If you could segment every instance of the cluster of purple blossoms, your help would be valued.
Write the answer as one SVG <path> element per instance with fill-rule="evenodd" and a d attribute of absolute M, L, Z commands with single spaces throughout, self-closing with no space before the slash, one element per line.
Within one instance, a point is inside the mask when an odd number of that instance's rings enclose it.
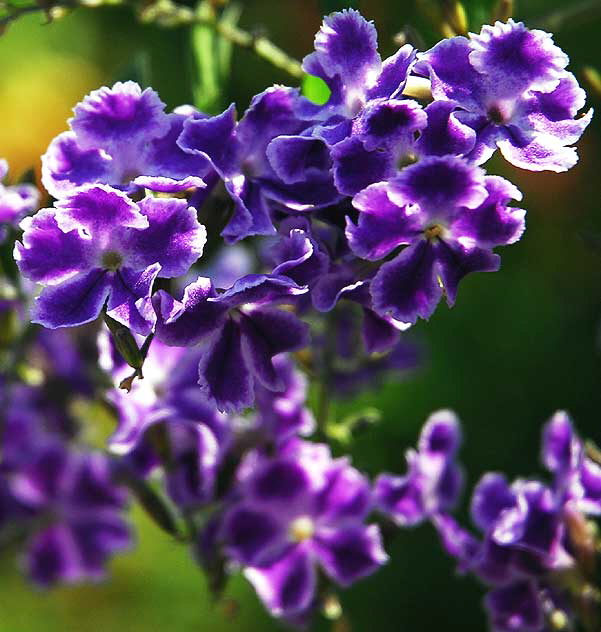
<path fill-rule="evenodd" d="M 81 421 L 72 414 L 72 405 L 76 400 L 89 401 L 93 394 L 92 372 L 71 337 L 60 331 L 44 331 L 25 351 L 37 376 L 34 384 L 11 381 L 2 377 L 0 383 L 2 454 L 0 461 L 0 540 L 4 547 L 18 543 L 23 552 L 20 561 L 23 570 L 34 583 L 41 587 L 47 587 L 59 582 L 97 581 L 105 577 L 107 561 L 115 554 L 132 548 L 133 539 L 125 514 L 128 497 L 126 489 L 119 482 L 118 469 L 113 459 L 88 444 Z"/>
<path fill-rule="evenodd" d="M 553 478 L 550 485 L 536 479 L 518 479 L 510 484 L 502 473 L 486 473 L 475 487 L 471 501 L 471 519 L 482 535 L 477 537 L 461 526 L 450 514 L 461 492 L 461 471 L 455 459 L 460 437 L 457 419 L 449 412 L 434 414 L 422 431 L 418 452 L 408 452 L 408 474 L 402 477 L 384 474 L 376 481 L 374 490 L 376 507 L 399 525 L 414 525 L 425 520 L 432 521 L 447 552 L 457 559 L 460 572 L 471 572 L 489 588 L 484 603 L 489 616 L 491 630 L 498 632 L 547 632 L 560 629 L 569 629 L 576 616 L 589 617 L 597 606 L 590 590 L 594 584 L 595 527 L 588 519 L 601 515 L 601 465 L 589 456 L 582 441 L 575 434 L 571 420 L 565 412 L 557 412 L 544 428 L 542 442 L 542 462 Z"/>
<path fill-rule="evenodd" d="M 242 569 L 271 614 L 295 624 L 305 624 L 337 586 L 345 587 L 377 570 L 387 559 L 377 521 L 387 516 L 400 527 L 432 520 L 460 565 L 493 586 L 486 601 L 494 631 L 544 630 L 548 617 L 559 611 L 571 618 L 572 594 L 555 578 L 582 564 L 583 515 L 601 513 L 601 475 L 564 417 L 558 416 L 545 431 L 544 463 L 556 478 L 550 487 L 536 481 L 507 482 L 501 475 L 487 475 L 474 492 L 473 514 L 481 540 L 461 528 L 449 514 L 459 498 L 464 475 L 455 460 L 462 436 L 454 413 L 439 410 L 425 424 L 417 450 L 407 452 L 407 475 L 380 474 L 373 484 L 344 457 L 334 458 L 328 445 L 309 440 L 328 438 L 327 404 L 311 412 L 306 373 L 321 381 L 321 399 L 358 391 L 388 372 L 413 368 L 419 355 L 403 333 L 420 318 L 429 319 L 443 296 L 453 306 L 460 281 L 471 272 L 498 270 L 501 261 L 494 248 L 516 242 L 525 230 L 525 211 L 512 205 L 522 199 L 515 185 L 482 167 L 498 147 L 506 160 L 524 169 L 562 171 L 576 164 L 575 144 L 590 121 L 591 112 L 577 118 L 585 97 L 550 35 L 511 21 L 483 28 L 479 35 L 451 38 L 420 54 L 409 45 L 382 61 L 374 26 L 353 9 L 327 16 L 302 67 L 325 82 L 331 95 L 322 106 L 311 102 L 296 89 L 274 85 L 255 97 L 239 120 L 234 105 L 212 118 L 187 105 L 168 113 L 156 92 L 128 81 L 94 91 L 75 107 L 69 130 L 54 139 L 42 159 L 42 181 L 55 203 L 22 220 L 38 201 L 31 189 L 0 186 L 0 222 L 22 221 L 13 253 L 21 275 L 30 281 L 31 321 L 46 327 L 38 339 L 58 376 L 87 397 L 94 389 L 80 379 L 81 358 L 63 340 L 64 328 L 90 324 L 102 316 L 110 329 L 100 333 L 98 358 L 87 350 L 107 376 L 104 400 L 118 422 L 103 455 L 84 443 L 66 401 L 53 409 L 33 386 L 20 387 L 0 377 L 3 441 L 0 463 L 0 529 L 22 524 L 29 541 L 26 566 L 38 584 L 100 577 L 109 555 L 127 547 L 132 539 L 123 517 L 127 486 L 166 532 L 191 542 L 198 560 L 214 583 L 233 569 Z M 428 81 L 430 96 L 412 98 L 411 83 Z"/>

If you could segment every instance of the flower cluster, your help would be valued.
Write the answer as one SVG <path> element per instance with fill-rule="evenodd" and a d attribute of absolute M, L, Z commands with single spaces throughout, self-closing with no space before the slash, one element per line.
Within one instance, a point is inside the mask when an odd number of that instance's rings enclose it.
<path fill-rule="evenodd" d="M 564 580 L 570 571 L 583 568 L 588 544 L 585 515 L 601 513 L 601 469 L 587 455 L 566 417 L 559 414 L 545 430 L 543 461 L 555 478 L 550 487 L 532 479 L 509 485 L 501 474 L 486 475 L 475 491 L 472 511 L 481 539 L 467 532 L 449 515 L 461 493 L 464 473 L 456 461 L 462 431 L 450 410 L 434 413 L 423 428 L 417 450 L 408 451 L 406 475 L 380 474 L 373 483 L 325 442 L 333 439 L 329 399 L 363 389 L 390 372 L 414 368 L 421 354 L 403 331 L 432 314 L 443 296 L 452 307 L 462 278 L 473 272 L 499 270 L 501 258 L 493 249 L 519 241 L 526 225 L 520 190 L 503 177 L 486 173 L 484 164 L 498 148 L 507 161 L 525 169 L 563 171 L 576 164 L 575 144 L 591 119 L 591 112 L 579 117 L 585 98 L 552 36 L 511 21 L 484 27 L 479 35 L 451 38 L 422 53 L 407 44 L 382 61 L 374 26 L 353 9 L 327 16 L 302 67 L 326 84 L 330 97 L 319 106 L 294 88 L 274 86 L 256 95 L 240 118 L 233 105 L 214 117 L 184 105 L 167 114 L 157 92 L 128 81 L 94 91 L 75 107 L 69 130 L 54 138 L 42 159 L 42 181 L 54 202 L 23 219 L 38 203 L 30 187 L 0 187 L 0 223 L 20 223 L 22 234 L 14 244 L 14 258 L 23 279 L 9 300 L 0 299 L 0 314 L 29 311 L 32 323 L 44 325 L 42 332 L 17 317 L 18 349 L 0 358 L 7 371 L 0 378 L 0 536 L 14 528 L 28 540 L 26 562 L 31 577 L 41 585 L 100 577 L 109 556 L 130 546 L 131 536 L 123 517 L 128 488 L 161 528 L 190 545 L 216 591 L 233 569 L 241 569 L 273 616 L 304 625 L 335 591 L 371 574 L 387 561 L 380 523 L 410 526 L 431 520 L 459 564 L 492 586 L 486 600 L 494 631 L 544 630 L 548 617 L 559 611 L 570 619 L 577 600 Z M 91 447 L 72 399 L 100 400 L 117 422 L 104 454 Z M 74 347 L 67 329 L 82 326 L 88 346 Z M 41 357 L 40 380 L 18 381 Z M 88 368 L 103 368 L 103 389 L 86 377 Z M 429 93 L 412 98 L 414 83 L 429 85 Z M 316 409 L 312 411 L 308 376 L 315 378 Z"/>
<path fill-rule="evenodd" d="M 449 501 L 458 491 L 454 466 L 439 455 L 453 453 L 455 438 L 443 428 L 426 428 L 431 453 L 433 444 L 438 444 L 438 464 L 422 469 L 421 479 L 411 471 L 404 481 L 400 479 L 391 493 L 388 480 L 381 484 L 380 505 L 396 520 L 412 521 L 415 517 L 429 517 L 438 531 L 445 549 L 457 559 L 461 572 L 471 572 L 489 587 L 484 603 L 489 616 L 491 629 L 497 632 L 531 631 L 542 632 L 552 629 L 568 629 L 578 614 L 587 621 L 597 606 L 590 591 L 595 581 L 595 531 L 588 519 L 601 515 L 601 465 L 588 456 L 584 445 L 575 433 L 569 416 L 561 411 L 556 413 L 544 428 L 542 442 L 542 463 L 552 476 L 550 485 L 534 478 L 518 479 L 510 484 L 502 473 L 486 473 L 474 489 L 471 501 L 471 519 L 481 533 L 478 538 L 457 523 L 449 513 Z M 424 510 L 424 500 L 430 501 Z"/>

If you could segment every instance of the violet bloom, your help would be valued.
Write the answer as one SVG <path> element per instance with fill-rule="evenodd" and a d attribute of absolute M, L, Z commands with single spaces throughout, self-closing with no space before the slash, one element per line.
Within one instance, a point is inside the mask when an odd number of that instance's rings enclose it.
<path fill-rule="evenodd" d="M 102 454 L 70 452 L 61 444 L 51 443 L 36 450 L 19 469 L 11 474 L 10 489 L 15 498 L 31 512 L 33 533 L 29 541 L 25 564 L 31 579 L 42 586 L 48 586 L 58 581 L 72 582 L 86 580 L 97 580 L 104 577 L 106 562 L 111 555 L 131 547 L 131 538 L 128 527 L 123 517 L 126 497 L 112 480 L 110 463 Z"/>
<path fill-rule="evenodd" d="M 202 177 L 212 169 L 205 159 L 182 152 L 176 142 L 188 116 L 201 116 L 192 109 L 183 107 L 170 114 L 166 113 L 157 93 L 150 88 L 142 90 L 138 84 L 130 82 L 116 82 L 111 88 L 103 87 L 91 93 L 73 109 L 75 115 L 69 122 L 71 130 L 60 134 L 52 141 L 42 160 L 42 182 L 52 196 L 61 198 L 72 193 L 78 188 L 87 184 L 102 183 L 130 192 L 139 192 L 145 188 L 157 191 L 173 193 L 191 188 L 206 187 Z"/>
<path fill-rule="evenodd" d="M 39 200 L 39 193 L 36 187 L 30 184 L 18 184 L 9 186 L 2 183 L 8 172 L 8 165 L 6 160 L 0 159 L 0 224 L 6 224 L 10 226 L 15 226 L 24 215 L 32 211 L 37 207 Z M 0 228 L 0 238 L 2 238 L 2 228 Z"/>
<path fill-rule="evenodd" d="M 247 236 L 271 234 L 275 232 L 271 215 L 274 206 L 297 211 L 309 210 L 330 204 L 338 198 L 329 173 L 329 157 L 325 144 L 317 139 L 298 137 L 308 125 L 295 114 L 295 105 L 299 98 L 297 91 L 290 88 L 273 87 L 254 97 L 250 106 L 240 121 L 236 124 L 236 112 L 233 105 L 220 115 L 210 118 L 195 118 L 187 120 L 178 142 L 185 151 L 209 161 L 223 182 L 234 203 L 233 214 L 221 235 L 229 242 L 235 242 Z M 275 145 L 271 150 L 270 145 L 278 137 L 289 138 L 294 145 L 281 152 Z"/>
<path fill-rule="evenodd" d="M 332 149 L 334 179 L 338 191 L 345 195 L 353 195 L 370 184 L 392 176 L 401 157 L 408 152 L 413 143 L 416 133 L 426 125 L 427 115 L 416 101 L 402 97 L 408 73 L 415 59 L 415 51 L 410 45 L 404 46 L 394 55 L 382 62 L 377 50 L 377 35 L 375 27 L 357 11 L 350 9 L 327 16 L 315 38 L 315 51 L 303 59 L 303 68 L 309 74 L 317 76 L 325 81 L 331 92 L 328 102 L 322 106 L 304 103 L 298 110 L 300 115 L 318 122 L 311 130 L 312 137 L 322 138 Z"/>
<path fill-rule="evenodd" d="M 374 261 L 384 258 L 403 244 L 409 244 L 396 257 L 383 264 L 370 285 L 374 309 L 381 314 L 388 314 L 397 320 L 413 323 L 420 317 L 427 318 L 432 314 L 444 291 L 449 306 L 454 304 L 459 283 L 467 274 L 478 271 L 496 271 L 500 266 L 500 257 L 492 252 L 492 247 L 513 243 L 520 237 L 524 229 L 524 211 L 507 206 L 510 199 L 521 199 L 521 194 L 511 183 L 497 176 L 485 176 L 482 170 L 457 157 L 426 157 L 418 163 L 405 168 L 399 176 L 388 182 L 371 185 L 354 198 L 353 203 L 360 213 L 357 226 L 347 219 L 347 235 L 351 249 L 359 257 Z"/>
<path fill-rule="evenodd" d="M 552 485 L 548 486 L 535 479 L 519 479 L 510 484 L 501 473 L 486 473 L 475 488 L 471 503 L 472 521 L 483 534 L 479 540 L 445 514 L 436 515 L 433 520 L 447 552 L 457 558 L 461 570 L 471 572 L 482 581 L 493 587 L 484 600 L 493 630 L 503 632 L 526 630 L 541 632 L 548 630 L 548 620 L 552 615 L 569 624 L 574 615 L 573 593 L 566 588 L 565 576 L 587 577 L 588 568 L 579 566 L 588 546 L 592 556 L 594 544 L 588 543 L 587 516 L 599 515 L 601 508 L 601 468 L 586 455 L 582 441 L 577 437 L 567 414 L 561 411 L 554 415 L 544 428 L 542 446 L 542 462 L 553 475 Z"/>
<path fill-rule="evenodd" d="M 378 509 L 393 519 L 397 524 L 405 526 L 416 525 L 437 514 L 449 511 L 456 504 L 462 487 L 463 477 L 462 470 L 454 460 L 461 441 L 461 433 L 458 420 L 451 411 L 443 410 L 431 415 L 422 429 L 417 451 L 409 450 L 406 456 L 409 471 L 403 476 L 382 473 L 376 480 L 374 488 L 375 503 Z"/>
<path fill-rule="evenodd" d="M 301 349 L 308 344 L 308 326 L 300 321 L 293 313 L 275 308 L 276 303 L 293 302 L 295 297 L 306 293 L 306 288 L 299 286 L 286 276 L 270 275 L 246 275 L 227 290 L 219 294 L 210 279 L 202 277 L 186 287 L 181 303 L 164 291 L 158 291 L 153 300 L 158 318 L 156 336 L 168 345 L 187 346 L 202 343 L 199 369 L 199 384 L 208 400 L 215 403 L 219 410 L 231 412 L 253 404 L 254 398 L 253 384 L 255 379 L 269 390 L 280 391 L 286 387 L 273 362 L 273 357 L 283 352 Z"/>
<path fill-rule="evenodd" d="M 233 502 L 224 516 L 221 535 L 225 551 L 229 558 L 245 567 L 245 575 L 253 584 L 260 598 L 274 616 L 295 620 L 310 612 L 315 604 L 319 568 L 335 583 L 347 586 L 375 571 L 387 559 L 377 526 L 364 524 L 371 507 L 371 495 L 369 482 L 344 459 L 332 459 L 326 446 L 293 440 L 280 450 L 277 456 L 255 460 L 238 486 L 239 499 Z"/>
<path fill-rule="evenodd" d="M 456 107 L 455 117 L 458 121 L 473 128 L 476 133 L 476 143 L 469 156 L 478 163 L 484 163 L 498 147 L 505 158 L 515 166 L 534 171 L 549 170 L 557 172 L 566 171 L 577 162 L 576 150 L 570 146 L 578 140 L 591 120 L 592 110 L 580 118 L 573 119 L 585 104 L 585 94 L 572 74 L 565 70 L 568 60 L 567 55 L 553 44 L 551 35 L 539 30 L 530 30 L 510 19 L 507 23 L 496 22 L 494 26 L 483 26 L 479 35 L 470 34 L 470 38 L 456 37 L 442 41 L 430 50 L 420 55 L 414 70 L 430 77 L 435 100 L 450 100 Z"/>
<path fill-rule="evenodd" d="M 23 241 L 16 244 L 14 255 L 22 275 L 45 286 L 33 307 L 32 320 L 50 328 L 79 325 L 96 319 L 106 303 L 106 314 L 144 336 L 150 332 L 156 319 L 150 300 L 153 282 L 156 277 L 174 277 L 184 274 L 202 253 L 207 234 L 196 218 L 196 211 L 188 206 L 185 200 L 147 197 L 136 204 L 122 192 L 102 184 L 84 187 L 56 204 L 54 208 L 40 210 L 36 215 L 23 221 Z"/>

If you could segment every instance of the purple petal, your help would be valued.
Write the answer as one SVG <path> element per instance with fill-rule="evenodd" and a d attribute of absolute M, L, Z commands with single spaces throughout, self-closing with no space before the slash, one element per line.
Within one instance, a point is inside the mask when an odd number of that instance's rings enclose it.
<path fill-rule="evenodd" d="M 476 132 L 469 126 L 460 121 L 454 114 L 458 104 L 452 101 L 442 100 L 444 101 L 435 101 L 426 107 L 427 123 L 415 144 L 415 150 L 424 155 L 436 155 L 440 156 L 449 154 L 454 155 L 468 154 L 473 149 L 476 139 Z"/>
<path fill-rule="evenodd" d="M 377 477 L 374 486 L 374 501 L 379 510 L 388 515 L 400 526 L 411 526 L 420 523 L 426 515 L 421 488 L 416 477 L 410 474 L 404 477 L 387 474 L 382 474 Z"/>
<path fill-rule="evenodd" d="M 298 228 L 290 230 L 289 236 L 283 235 L 271 249 L 269 255 L 275 265 L 273 275 L 281 275 L 289 277 L 299 285 L 307 285 L 323 274 L 327 268 L 329 261 L 328 256 L 320 250 L 315 242 L 305 230 Z"/>
<path fill-rule="evenodd" d="M 458 524 L 452 516 L 445 514 L 437 514 L 432 517 L 432 522 L 438 533 L 442 544 L 446 552 L 453 557 L 457 559 L 459 567 L 459 571 L 465 571 L 471 568 L 474 561 L 479 554 L 481 549 L 480 542 L 475 538 L 466 530 Z"/>
<path fill-rule="evenodd" d="M 32 322 L 39 323 L 50 329 L 77 326 L 94 320 L 98 317 L 109 294 L 112 283 L 111 276 L 101 269 L 93 269 L 88 272 L 83 272 L 63 282 L 59 285 L 46 287 L 37 298 L 32 310 L 31 316 Z"/>
<path fill-rule="evenodd" d="M 495 93 L 500 96 L 512 97 L 528 89 L 547 92 L 553 89 L 564 74 L 568 59 L 567 55 L 553 44 L 552 35 L 539 30 L 529 30 L 520 22 L 516 23 L 511 18 L 505 23 L 497 21 L 493 26 L 484 24 L 479 35 L 471 35 L 471 45 L 472 51 L 469 56 L 469 61 L 477 71 L 485 75 L 494 88 Z"/>
<path fill-rule="evenodd" d="M 317 500 L 316 512 L 319 518 L 320 523 L 340 526 L 346 523 L 355 523 L 362 522 L 371 508 L 371 490 L 369 482 L 359 471 L 350 466 L 347 459 L 338 459 L 336 467 L 327 472 L 325 488 L 321 491 Z"/>
<path fill-rule="evenodd" d="M 367 151 L 372 151 L 379 148 L 388 148 L 393 149 L 399 154 L 408 150 L 412 146 L 416 133 L 425 127 L 427 122 L 427 115 L 418 103 L 412 100 L 402 100 L 388 99 L 369 102 L 358 118 L 353 121 L 353 132 L 362 142 Z"/>
<path fill-rule="evenodd" d="M 231 307 L 235 307 L 246 304 L 264 304 L 289 301 L 293 297 L 305 294 L 307 289 L 299 286 L 286 276 L 268 275 L 246 275 L 240 279 L 230 288 L 220 295 L 218 300 L 224 305 Z"/>
<path fill-rule="evenodd" d="M 583 462 L 581 466 L 579 481 L 582 491 L 581 496 L 578 501 L 578 505 L 584 513 L 594 515 L 601 515 L 601 466 L 597 463 L 587 458 Z"/>
<path fill-rule="evenodd" d="M 325 78 L 338 78 L 343 87 L 345 102 L 350 111 L 356 111 L 357 102 L 363 100 L 363 95 L 374 82 L 381 68 L 381 61 L 377 51 L 377 32 L 372 23 L 365 20 L 357 10 L 349 9 L 326 17 L 320 30 L 315 36 L 315 52 L 304 61 L 307 65 L 317 64 L 323 71 Z"/>
<path fill-rule="evenodd" d="M 509 207 L 508 202 L 512 199 L 521 200 L 522 194 L 516 187 L 506 180 L 498 176 L 486 176 L 485 183 L 488 195 L 482 204 L 476 208 L 468 210 L 459 214 L 457 219 L 452 225 L 451 231 L 456 238 L 465 237 L 473 241 L 481 247 L 491 248 L 496 246 L 513 243 L 519 239 L 525 229 L 525 210 Z"/>
<path fill-rule="evenodd" d="M 107 314 L 133 331 L 146 336 L 151 332 L 156 321 L 156 315 L 151 302 L 152 285 L 160 270 L 160 264 L 156 263 L 140 271 L 129 268 L 122 268 L 115 272 L 107 305 Z"/>
<path fill-rule="evenodd" d="M 332 157 L 334 165 L 334 179 L 337 189 L 344 195 L 354 195 L 371 184 L 385 180 L 394 174 L 394 162 L 392 154 L 388 152 L 381 152 L 377 150 L 368 151 L 358 137 L 352 137 L 339 143 L 332 148 Z"/>
<path fill-rule="evenodd" d="M 234 203 L 232 216 L 221 234 L 226 240 L 228 244 L 234 243 L 251 235 L 272 235 L 275 231 L 265 193 L 261 184 L 241 174 L 225 181 L 225 186 Z"/>
<path fill-rule="evenodd" d="M 513 165 L 531 171 L 539 171 L 548 170 L 558 173 L 566 171 L 573 167 L 578 161 L 577 151 L 572 147 L 566 147 L 561 142 L 550 136 L 542 135 L 525 144 L 517 144 L 508 139 L 498 141 L 498 146 L 504 158 Z"/>
<path fill-rule="evenodd" d="M 433 96 L 438 100 L 453 100 L 469 110 L 476 111 L 482 110 L 483 91 L 485 90 L 484 80 L 481 74 L 477 72 L 471 64 L 469 56 L 472 51 L 469 40 L 464 37 L 454 37 L 441 41 L 428 51 L 418 55 L 418 61 L 415 68 L 418 73 L 430 76 Z"/>
<path fill-rule="evenodd" d="M 200 157 L 210 161 L 222 175 L 229 173 L 231 169 L 232 151 L 233 136 L 236 123 L 236 112 L 233 104 L 220 115 L 209 118 L 190 118 L 185 121 L 182 132 L 177 143 L 184 151 Z"/>
<path fill-rule="evenodd" d="M 61 198 L 83 185 L 95 183 L 103 183 L 118 184 L 120 179 L 112 159 L 105 153 L 96 148 L 84 149 L 78 146 L 76 135 L 72 132 L 64 132 L 53 139 L 46 152 L 42 157 L 42 183 L 51 195 L 56 198 Z"/>
<path fill-rule="evenodd" d="M 273 363 L 273 357 L 279 353 L 300 350 L 309 344 L 309 328 L 292 313 L 276 309 L 260 308 L 244 313 L 240 324 L 244 355 L 256 378 L 268 389 L 279 391 L 285 387 Z"/>
<path fill-rule="evenodd" d="M 37 584 L 44 587 L 49 586 L 59 581 L 75 581 L 83 579 L 79 562 L 76 544 L 69 528 L 64 525 L 59 524 L 48 527 L 36 535 L 29 545 L 26 561 L 26 565 L 30 578 Z"/>
<path fill-rule="evenodd" d="M 318 311 L 325 312 L 332 310 L 341 298 L 346 297 L 356 291 L 360 291 L 365 289 L 366 283 L 362 281 L 354 281 L 348 270 L 341 270 L 332 272 L 322 275 L 322 277 L 316 281 L 311 297 L 314 306 Z"/>
<path fill-rule="evenodd" d="M 157 317 L 156 334 L 158 339 L 171 346 L 190 346 L 197 343 L 221 326 L 228 306 L 207 299 L 216 297 L 216 293 L 209 278 L 200 277 L 196 281 L 190 284 L 185 288 L 182 302 L 177 301 L 167 292 L 160 290 L 153 296 L 153 303 Z"/>
<path fill-rule="evenodd" d="M 461 442 L 461 429 L 459 420 L 455 413 L 449 410 L 441 410 L 430 415 L 421 431 L 418 446 L 419 451 L 432 456 L 439 456 L 445 458 L 449 458 L 455 455 Z"/>
<path fill-rule="evenodd" d="M 435 253 L 430 243 L 425 240 L 421 240 L 406 248 L 395 258 L 381 267 L 371 284 L 371 290 L 374 308 L 378 313 L 385 315 L 389 313 L 395 319 L 404 322 L 415 323 L 418 317 L 427 319 L 432 314 L 442 295 L 442 290 L 437 278 Z"/>
<path fill-rule="evenodd" d="M 84 230 L 95 239 L 105 242 L 111 239 L 113 234 L 123 228 L 147 228 L 149 224 L 147 218 L 140 212 L 139 208 L 125 193 L 105 185 L 85 185 L 56 204 L 56 222 L 64 232 L 80 229 Z M 105 245 L 111 246 L 110 242 Z"/>
<path fill-rule="evenodd" d="M 165 135 L 152 140 L 144 153 L 144 171 L 139 175 L 144 176 L 153 176 L 152 181 L 171 180 L 180 182 L 181 191 L 185 183 L 189 184 L 187 188 L 205 186 L 200 177 L 207 173 L 211 168 L 209 160 L 205 157 L 181 149 L 177 142 L 183 131 L 185 122 L 191 118 L 176 113 L 168 114 L 169 130 Z M 139 182 L 140 186 L 146 186 Z"/>
<path fill-rule="evenodd" d="M 80 232 L 75 230 L 64 232 L 60 229 L 57 223 L 54 209 L 42 209 L 32 217 L 23 219 L 21 227 L 24 231 L 22 238 L 23 243 L 15 242 L 14 257 L 22 274 L 33 281 L 56 284 L 74 275 L 83 270 L 89 269 L 95 259 L 96 249 L 91 241 L 83 237 Z"/>
<path fill-rule="evenodd" d="M 229 318 L 221 329 L 208 342 L 199 364 L 199 385 L 208 399 L 215 402 L 216 407 L 222 412 L 232 412 L 251 405 L 254 399 L 252 374 L 247 365 L 242 348 L 242 335 L 237 324 Z"/>
<path fill-rule="evenodd" d="M 388 560 L 382 544 L 379 528 L 375 525 L 350 527 L 332 532 L 320 532 L 315 538 L 315 546 L 318 557 L 327 574 L 338 583 L 343 586 L 348 586 L 356 581 L 373 573 Z"/>
<path fill-rule="evenodd" d="M 551 472 L 564 472 L 575 466 L 580 452 L 578 439 L 574 431 L 570 417 L 565 411 L 558 411 L 553 416 L 546 424 L 543 431 L 542 442 L 541 459 L 545 467 Z"/>
<path fill-rule="evenodd" d="M 353 198 L 353 204 L 360 212 L 358 222 L 356 226 L 347 218 L 346 235 L 352 250 L 356 255 L 364 259 L 375 260 L 383 258 L 400 245 L 411 243 L 423 229 L 421 216 L 414 206 L 399 206 L 392 202 L 388 194 L 389 188 L 387 183 L 382 182 L 370 186 L 362 191 Z"/>
<path fill-rule="evenodd" d="M 473 494 L 471 502 L 471 516 L 474 524 L 484 531 L 488 531 L 495 523 L 504 510 L 515 506 L 516 500 L 515 495 L 508 484 L 504 475 L 495 473 L 487 473 L 482 478 L 475 488 Z"/>
<path fill-rule="evenodd" d="M 577 80 L 571 73 L 567 73 L 551 93 L 533 92 L 522 105 L 528 123 L 536 133 L 552 136 L 563 145 L 570 145 L 577 142 L 588 125 L 592 117 L 592 109 L 582 116 L 574 119 L 577 114 L 585 105 L 586 94 L 578 84 Z M 523 126 L 526 121 L 519 121 L 518 125 Z"/>
<path fill-rule="evenodd" d="M 411 204 L 418 204 L 423 212 L 435 217 L 447 215 L 452 209 L 460 206 L 474 208 L 481 204 L 488 195 L 484 185 L 484 174 L 483 170 L 470 164 L 466 161 L 454 156 L 443 157 L 425 157 L 417 163 L 409 166 L 402 170 L 400 175 L 390 182 L 389 196 L 392 201 L 400 205 Z"/>
<path fill-rule="evenodd" d="M 40 195 L 36 186 L 29 184 L 21 184 L 5 187 L 0 183 L 0 222 L 14 223 L 26 214 L 38 207 Z"/>
<path fill-rule="evenodd" d="M 399 339 L 399 332 L 407 329 L 407 324 L 396 321 L 388 316 L 384 318 L 380 316 L 371 309 L 363 309 L 362 339 L 364 346 L 367 353 L 383 353 L 389 351 L 395 346 Z"/>
<path fill-rule="evenodd" d="M 245 576 L 253 585 L 259 597 L 273 616 L 280 617 L 293 617 L 303 613 L 310 608 L 317 588 L 317 577 L 311 558 L 305 547 L 297 546 L 275 563 L 267 567 L 253 567 L 245 569 Z"/>
<path fill-rule="evenodd" d="M 287 459 L 275 459 L 268 463 L 257 473 L 253 477 L 250 491 L 254 502 L 269 503 L 280 506 L 280 510 L 284 508 L 289 504 L 299 500 L 305 500 L 311 489 L 311 480 L 305 468 L 298 463 Z"/>
<path fill-rule="evenodd" d="M 84 149 L 108 149 L 130 147 L 141 143 L 151 138 L 160 136 L 167 132 L 169 125 L 168 119 L 164 112 L 165 105 L 160 100 L 156 92 L 150 89 L 142 90 L 138 84 L 129 81 L 124 83 L 118 82 L 111 88 L 103 87 L 91 93 L 74 108 L 74 117 L 69 121 L 72 129 L 76 134 L 79 146 Z"/>
<path fill-rule="evenodd" d="M 153 191 L 163 193 L 179 193 L 198 188 L 205 188 L 206 184 L 199 176 L 188 176 L 180 180 L 164 176 L 138 176 L 133 181 L 134 185 Z"/>
<path fill-rule="evenodd" d="M 329 170 L 331 165 L 331 159 L 326 144 L 319 138 L 304 136 L 289 136 L 281 135 L 272 140 L 267 147 L 267 156 L 271 166 L 279 178 L 286 184 L 292 184 L 310 179 L 314 175 L 318 176 Z"/>
<path fill-rule="evenodd" d="M 84 519 L 73 522 L 72 531 L 77 547 L 83 573 L 87 579 L 99 579 L 105 576 L 105 565 L 109 557 L 113 554 L 130 548 L 132 542 L 130 533 L 126 523 L 118 515 L 102 514 L 90 519 Z"/>
<path fill-rule="evenodd" d="M 379 98 L 397 98 L 401 95 L 404 88 L 409 71 L 415 60 L 416 55 L 416 51 L 410 44 L 405 44 L 393 55 L 389 57 L 383 62 L 381 71 L 374 86 L 369 89 L 367 93 L 367 101 Z"/>
<path fill-rule="evenodd" d="M 281 554 L 286 546 L 285 531 L 275 517 L 266 512 L 258 511 L 244 507 L 238 507 L 227 514 L 222 527 L 222 535 L 228 555 L 232 556 L 235 560 L 245 565 L 269 563 L 277 554 Z"/>
<path fill-rule="evenodd" d="M 127 265 L 138 268 L 144 268 L 155 263 L 159 263 L 161 277 L 175 277 L 185 274 L 202 254 L 206 239 L 206 228 L 198 223 L 196 210 L 188 205 L 186 200 L 171 198 L 161 198 L 147 197 L 138 204 L 140 210 L 148 220 L 148 227 L 143 230 L 130 231 L 122 245 L 127 253 Z"/>
<path fill-rule="evenodd" d="M 441 240 L 434 246 L 440 266 L 440 276 L 445 290 L 447 305 L 454 306 L 459 282 L 467 275 L 474 272 L 484 272 L 497 271 L 500 266 L 500 257 L 488 250 L 480 248 L 466 248 L 458 243 L 449 243 Z"/>

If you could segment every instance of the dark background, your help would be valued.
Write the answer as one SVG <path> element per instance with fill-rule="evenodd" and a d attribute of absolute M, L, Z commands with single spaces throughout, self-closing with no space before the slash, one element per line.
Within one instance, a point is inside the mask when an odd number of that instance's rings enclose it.
<path fill-rule="evenodd" d="M 441 306 L 429 322 L 420 322 L 414 329 L 427 348 L 425 367 L 407 379 L 337 405 L 340 416 L 371 404 L 383 409 L 382 423 L 361 436 L 353 448 L 354 464 L 372 474 L 381 470 L 404 471 L 404 450 L 414 444 L 420 427 L 430 412 L 443 407 L 455 409 L 464 423 L 465 441 L 461 454 L 470 488 L 485 470 L 502 470 L 512 477 L 538 474 L 539 430 L 554 410 L 564 408 L 571 412 L 581 433 L 600 442 L 601 364 L 599 341 L 601 302 L 600 122 L 596 118 L 579 146 L 580 163 L 567 174 L 534 174 L 514 169 L 495 159 L 487 165 L 489 172 L 505 175 L 524 192 L 528 229 L 520 242 L 503 250 L 500 273 L 475 275 L 463 282 L 455 309 Z M 15 24 L 0 40 L 0 155 L 8 158 L 16 173 L 37 164 L 51 137 L 64 129 L 69 110 L 87 91 L 118 79 L 135 77 L 150 81 L 170 107 L 192 100 L 193 66 L 187 29 L 164 30 L 138 24 L 127 9 L 80 10 L 54 24 L 42 27 L 39 15 Z M 249 586 L 238 576 L 221 604 L 212 603 L 203 578 L 185 551 L 136 514 L 141 533 L 138 550 L 113 562 L 113 581 L 101 585 L 59 589 L 49 594 L 32 591 L 8 560 L 0 569 L 0 632 L 58 631 L 255 630 L 280 629 L 266 616 Z M 352 631 L 484 631 L 487 625 L 481 606 L 482 590 L 472 579 L 455 577 L 454 565 L 444 554 L 430 525 L 400 532 L 390 549 L 391 561 L 382 571 L 342 594 L 343 605 Z M 601 64 L 599 45 L 601 23 L 599 3 L 539 0 L 522 1 L 513 14 L 530 25 L 555 31 L 555 41 L 570 54 L 572 71 L 583 81 L 583 68 Z M 310 0 L 256 0 L 243 3 L 242 27 L 264 31 L 297 59 L 309 52 L 323 12 L 346 6 L 342 3 Z M 378 26 L 382 56 L 395 52 L 392 36 L 408 24 L 417 29 L 428 47 L 440 38 L 417 0 L 374 0 L 354 3 Z M 247 51 L 235 50 L 230 82 L 224 87 L 223 106 L 234 100 L 242 112 L 253 94 L 274 82 L 290 83 L 287 77 Z M 492 3 L 466 2 L 471 31 L 489 19 Z M 589 104 L 598 107 L 601 94 L 583 83 L 589 93 Z"/>

